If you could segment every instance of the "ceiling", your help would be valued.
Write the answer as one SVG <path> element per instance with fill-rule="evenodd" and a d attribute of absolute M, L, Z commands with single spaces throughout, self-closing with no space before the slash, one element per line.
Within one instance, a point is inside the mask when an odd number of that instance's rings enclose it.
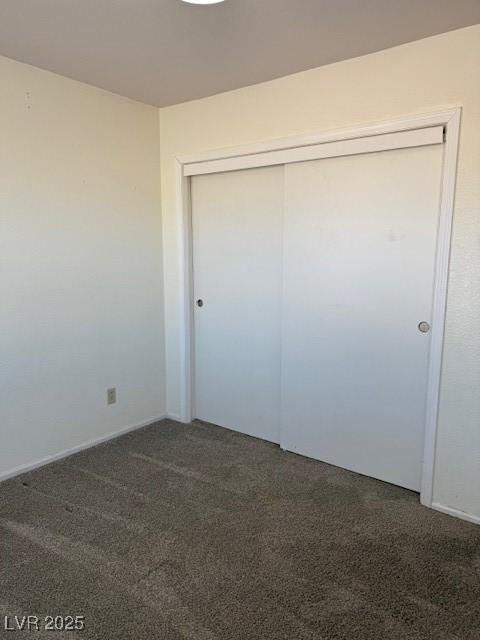
<path fill-rule="evenodd" d="M 0 54 L 154 105 L 163 106 L 202 97 L 379 50 L 439 33 L 480 22 L 480 0 L 226 0 L 221 4 L 198 6 L 186 4 L 180 0 L 0 0 Z"/>

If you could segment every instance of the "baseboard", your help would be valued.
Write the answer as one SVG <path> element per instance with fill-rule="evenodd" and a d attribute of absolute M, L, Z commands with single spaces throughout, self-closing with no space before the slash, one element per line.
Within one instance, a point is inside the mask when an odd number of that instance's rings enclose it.
<path fill-rule="evenodd" d="M 451 516 L 462 519 L 469 522 L 480 525 L 480 516 L 476 516 L 438 503 L 434 501 L 431 505 L 431 508 Z"/>
<path fill-rule="evenodd" d="M 116 438 L 120 436 L 155 423 L 168 417 L 165 414 L 158 417 L 149 419 L 141 423 L 123 428 L 114 432 L 111 432 L 100 437 L 83 443 L 71 448 L 63 450 L 55 454 L 48 456 L 27 464 L 18 466 L 6 472 L 0 473 L 0 482 L 35 469 L 46 465 L 102 443 Z"/>

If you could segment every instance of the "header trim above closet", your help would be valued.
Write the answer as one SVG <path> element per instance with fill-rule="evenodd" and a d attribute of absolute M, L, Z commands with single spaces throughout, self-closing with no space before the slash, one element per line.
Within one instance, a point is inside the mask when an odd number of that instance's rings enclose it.
<path fill-rule="evenodd" d="M 387 150 L 416 147 L 444 143 L 444 129 L 442 125 L 368 136 L 289 148 L 198 162 L 184 165 L 184 176 L 190 176 L 285 164 L 327 158 L 378 152 Z"/>

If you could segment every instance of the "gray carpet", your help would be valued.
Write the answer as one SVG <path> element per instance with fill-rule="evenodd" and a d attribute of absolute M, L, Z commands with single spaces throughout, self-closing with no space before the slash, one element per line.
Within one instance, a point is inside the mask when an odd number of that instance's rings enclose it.
<path fill-rule="evenodd" d="M 165 421 L 0 484 L 0 614 L 5 615 L 85 615 L 86 629 L 82 632 L 2 632 L 4 637 L 164 640 L 301 640 L 305 639 L 332 640 L 467 640 L 480 639 L 480 528 L 419 506 L 417 494 L 283 451 L 274 445 L 200 422 L 187 426 Z"/>

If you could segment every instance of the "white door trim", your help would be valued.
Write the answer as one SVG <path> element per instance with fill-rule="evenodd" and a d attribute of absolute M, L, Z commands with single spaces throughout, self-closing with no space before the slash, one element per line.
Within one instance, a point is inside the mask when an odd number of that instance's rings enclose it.
<path fill-rule="evenodd" d="M 404 131 L 333 141 L 317 144 L 265 152 L 201 162 L 184 164 L 184 175 L 189 176 L 215 173 L 245 169 L 288 164 L 319 159 L 362 154 L 394 149 L 408 148 L 443 143 L 443 126 L 434 126 Z"/>
<path fill-rule="evenodd" d="M 452 224 L 453 214 L 461 106 L 439 111 L 365 126 L 271 140 L 177 157 L 175 161 L 176 191 L 176 206 L 179 223 L 179 281 L 181 289 L 179 300 L 179 318 L 181 367 L 180 374 L 180 392 L 181 402 L 179 419 L 183 422 L 190 422 L 194 414 L 193 406 L 193 342 L 194 338 L 193 319 L 193 276 L 190 180 L 186 174 L 186 165 L 196 165 L 195 174 L 203 173 L 197 163 L 205 163 L 204 173 L 209 173 L 209 163 L 215 161 L 215 169 L 220 168 L 218 161 L 226 160 L 225 168 L 231 167 L 231 159 L 281 150 L 287 164 L 289 155 L 294 159 L 296 149 L 308 146 L 439 126 L 444 127 L 445 143 L 435 273 L 427 396 L 427 403 L 421 497 L 422 504 L 432 507 L 434 471 L 440 384 Z"/>

